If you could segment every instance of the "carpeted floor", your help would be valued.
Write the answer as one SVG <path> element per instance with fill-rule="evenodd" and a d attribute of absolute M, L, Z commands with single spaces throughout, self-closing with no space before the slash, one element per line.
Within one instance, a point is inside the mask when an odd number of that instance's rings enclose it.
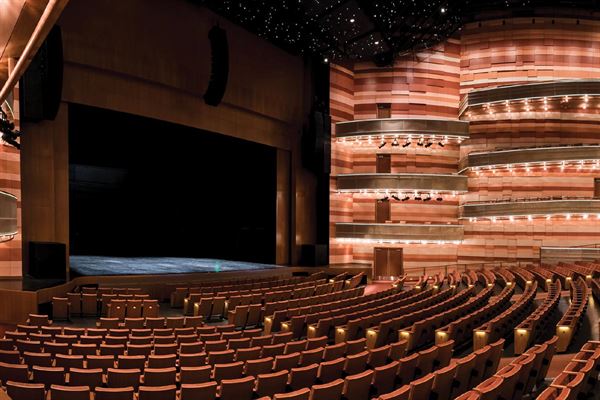
<path fill-rule="evenodd" d="M 275 265 L 214 259 L 183 258 L 171 257 L 118 257 L 96 256 L 70 256 L 70 269 L 72 273 L 84 276 L 113 275 L 174 274 L 212 272 L 242 271 L 279 268 Z"/>

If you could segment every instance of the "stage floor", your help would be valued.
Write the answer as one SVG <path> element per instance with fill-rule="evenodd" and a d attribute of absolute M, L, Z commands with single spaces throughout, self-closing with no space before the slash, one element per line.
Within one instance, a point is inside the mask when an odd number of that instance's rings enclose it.
<path fill-rule="evenodd" d="M 70 256 L 70 270 L 72 276 L 137 275 L 172 274 L 202 273 L 234 271 L 247 271 L 280 268 L 276 265 L 215 259 L 189 258 L 165 257 L 119 257 L 97 256 Z"/>

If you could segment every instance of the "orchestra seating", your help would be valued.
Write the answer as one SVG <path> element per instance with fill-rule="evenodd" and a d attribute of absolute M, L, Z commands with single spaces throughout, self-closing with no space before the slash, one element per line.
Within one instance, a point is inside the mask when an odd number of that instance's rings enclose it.
<path fill-rule="evenodd" d="M 547 294 L 544 300 L 527 318 L 514 328 L 514 351 L 516 355 L 523 353 L 531 344 L 537 336 L 541 334 L 548 324 L 552 313 L 557 309 L 560 300 L 561 290 L 561 282 L 558 280 L 547 287 Z"/>
<path fill-rule="evenodd" d="M 91 295 L 96 306 L 95 327 L 83 327 L 59 322 L 69 315 L 57 313 L 53 319 L 43 314 L 30 314 L 26 323 L 6 331 L 0 341 L 0 385 L 13 400 L 30 399 L 138 399 L 244 399 L 381 400 L 520 399 L 525 397 L 583 399 L 592 395 L 600 372 L 600 344 L 589 340 L 558 376 L 546 379 L 554 354 L 566 350 L 583 318 L 590 293 L 600 294 L 595 265 L 565 264 L 559 266 L 565 282 L 570 275 L 570 304 L 557 327 L 557 335 L 546 341 L 541 340 L 561 297 L 562 282 L 555 268 L 474 270 L 407 279 L 406 275 L 366 295 L 361 275 L 339 275 L 330 279 L 322 274 L 289 283 L 288 278 L 267 281 L 284 283 L 289 298 L 273 297 L 276 292 L 257 287 L 256 303 L 237 304 L 224 321 L 215 321 L 213 312 L 203 315 L 163 316 L 156 299 L 136 298 L 134 293 L 124 293 L 125 298 L 114 297 L 107 305 L 107 317 L 100 316 L 103 294 L 121 295 L 85 288 L 78 292 L 83 306 L 83 295 Z M 514 332 L 516 358 L 502 364 L 506 338 Z M 235 299 L 238 295 L 228 288 L 226 296 L 219 296 L 224 285 L 214 285 L 216 292 L 200 290 L 213 298 Z M 147 317 L 142 307 L 148 300 L 157 305 L 155 314 Z M 571 336 L 560 337 L 565 326 L 571 330 Z M 124 311 L 114 316 L 113 307 L 125 307 Z M 142 310 L 129 314 L 130 303 Z M 546 278 L 555 280 L 546 286 Z M 539 292 L 538 306 L 533 308 Z"/>

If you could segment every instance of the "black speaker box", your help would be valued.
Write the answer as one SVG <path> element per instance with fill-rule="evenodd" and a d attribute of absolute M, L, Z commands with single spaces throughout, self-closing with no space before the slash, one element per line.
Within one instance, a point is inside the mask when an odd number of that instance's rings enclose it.
<path fill-rule="evenodd" d="M 62 94 L 63 72 L 63 57 L 62 36 L 60 27 L 54 26 L 41 46 L 20 81 L 20 114 L 21 120 L 35 122 L 43 120 L 54 120 L 59 108 Z"/>
<path fill-rule="evenodd" d="M 310 114 L 310 122 L 307 129 L 304 131 L 303 140 L 303 163 L 306 168 L 320 174 L 330 174 L 331 166 L 331 118 L 328 114 L 318 111 L 316 111 Z"/>
<path fill-rule="evenodd" d="M 29 275 L 34 278 L 41 279 L 66 279 L 66 245 L 62 243 L 50 242 L 28 242 L 29 264 Z"/>
<path fill-rule="evenodd" d="M 208 87 L 204 95 L 205 103 L 212 106 L 216 106 L 222 101 L 227 85 L 229 73 L 229 53 L 228 42 L 225 30 L 215 25 L 209 32 L 209 38 L 211 46 L 211 73 Z"/>

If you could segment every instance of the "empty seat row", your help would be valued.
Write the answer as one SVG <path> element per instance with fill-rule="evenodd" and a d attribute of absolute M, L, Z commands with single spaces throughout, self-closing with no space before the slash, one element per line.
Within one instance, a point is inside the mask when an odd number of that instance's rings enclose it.
<path fill-rule="evenodd" d="M 312 335 L 329 327 L 333 330 L 336 342 L 355 339 L 360 337 L 364 337 L 367 329 L 379 323 L 384 320 L 391 318 L 397 315 L 402 315 L 426 308 L 432 305 L 442 303 L 452 296 L 453 289 L 451 288 L 440 291 L 436 285 L 430 288 L 422 289 L 412 289 L 420 292 L 406 298 L 372 307 L 368 304 L 358 305 L 349 310 L 345 314 L 333 313 L 324 316 L 325 320 L 319 320 L 311 324 L 307 320 L 308 330 L 308 335 Z"/>
<path fill-rule="evenodd" d="M 514 293 L 515 285 L 511 284 L 504 287 L 500 294 L 494 297 L 486 304 L 481 304 L 476 307 L 469 313 L 436 330 L 435 335 L 435 340 L 437 344 L 447 340 L 453 339 L 457 344 L 462 344 L 468 342 L 472 339 L 472 333 L 473 329 L 488 321 L 509 307 L 511 298 Z M 489 286 L 481 292 L 493 288 Z"/>
<path fill-rule="evenodd" d="M 571 302 L 568 309 L 563 315 L 556 327 L 556 335 L 558 336 L 557 349 L 558 352 L 565 352 L 571 342 L 574 335 L 583 321 L 587 307 L 589 295 L 588 291 L 588 287 L 585 281 L 581 276 L 576 281 L 572 283 L 570 287 L 571 295 Z"/>
<path fill-rule="evenodd" d="M 531 395 L 535 388 L 539 388 L 545 379 L 550 363 L 556 351 L 556 343 L 558 338 L 556 336 L 541 345 L 537 345 L 528 349 L 522 354 L 507 365 L 500 369 L 492 376 L 475 386 L 474 389 L 466 393 L 460 398 L 493 400 L 510 399 L 518 400 L 526 396 Z"/>
<path fill-rule="evenodd" d="M 544 390 L 537 398 L 545 400 L 561 398 L 563 399 L 593 398 L 595 386 L 598 381 L 598 375 L 600 372 L 600 342 L 594 341 L 589 341 L 583 345 L 579 352 L 575 355 L 565 367 L 552 381 L 549 387 Z"/>
<path fill-rule="evenodd" d="M 108 302 L 107 314 L 108 318 L 116 318 L 123 321 L 126 318 L 157 318 L 159 314 L 159 307 L 158 300 L 129 300 L 113 299 Z"/>
<path fill-rule="evenodd" d="M 294 307 L 284 308 L 280 310 L 275 310 L 271 316 L 267 310 L 265 310 L 264 327 L 266 333 L 277 332 L 281 330 L 282 323 L 286 322 L 296 316 L 305 315 L 309 318 L 309 314 L 314 314 L 319 312 L 328 311 L 344 314 L 360 308 L 364 308 L 375 307 L 379 305 L 401 300 L 418 294 L 422 291 L 418 289 L 413 289 L 406 291 L 402 291 L 397 288 L 390 287 L 389 289 L 367 295 L 350 296 L 348 298 L 337 300 L 333 297 L 329 300 L 319 303 L 301 305 Z M 432 291 L 426 291 L 422 296 L 428 296 Z"/>
<path fill-rule="evenodd" d="M 126 317 L 123 322 L 118 318 L 100 318 L 96 325 L 98 328 L 115 329 L 122 328 L 137 329 L 141 329 L 145 328 L 150 329 L 171 329 L 191 327 L 199 327 L 203 326 L 203 316 L 188 316 L 186 317 L 146 317 L 136 318 Z"/>
<path fill-rule="evenodd" d="M 503 350 L 504 340 L 502 339 L 464 357 L 450 361 L 448 365 L 434 371 L 416 379 L 411 379 L 395 390 L 378 396 L 376 400 L 427 400 L 431 399 L 442 400 L 447 400 L 458 398 L 474 386 L 493 375 L 497 370 Z"/>
<path fill-rule="evenodd" d="M 238 331 L 234 332 L 218 332 L 214 334 L 200 335 L 200 339 L 197 335 L 163 336 L 106 336 L 105 338 L 89 336 L 74 337 L 56 337 L 51 341 L 15 340 L 9 339 L 1 341 L 0 361 L 4 361 L 4 357 L 10 357 L 27 352 L 57 354 L 79 354 L 83 355 L 124 354 L 125 350 L 138 352 L 138 354 L 149 354 L 153 351 L 160 354 L 174 354 L 184 347 L 197 349 L 196 352 L 205 351 L 211 351 L 281 345 L 282 354 L 286 344 L 291 342 L 292 338 L 290 334 L 282 334 L 242 337 L 243 332 Z M 326 336 L 305 341 L 298 341 L 292 343 L 317 343 L 323 347 L 327 342 Z"/>
<path fill-rule="evenodd" d="M 194 310 L 194 304 L 200 301 L 201 298 L 223 297 L 227 300 L 231 297 L 251 296 L 250 303 L 263 303 L 265 298 L 268 301 L 276 301 L 291 298 L 295 295 L 305 297 L 314 293 L 317 287 L 324 285 L 331 289 L 336 285 L 333 283 L 329 283 L 324 279 L 302 281 L 297 283 L 280 286 L 272 286 L 265 288 L 246 290 L 242 290 L 235 288 L 225 291 L 213 292 L 211 288 L 209 292 L 190 292 L 183 302 L 183 311 L 184 315 L 190 315 Z M 343 286 L 343 281 L 341 284 L 337 284 L 337 288 L 341 290 Z"/>
<path fill-rule="evenodd" d="M 66 297 L 53 297 L 52 301 L 53 311 L 53 318 L 58 319 L 67 319 L 72 316 L 93 316 L 106 315 L 109 311 L 110 307 L 110 303 L 117 302 L 120 306 L 118 310 L 116 306 L 112 308 L 114 316 L 149 317 L 154 317 L 158 316 L 158 300 L 151 300 L 148 295 L 136 295 L 129 299 L 121 298 L 117 298 L 116 295 L 103 294 L 99 299 L 96 294 L 86 293 L 67 293 Z M 122 307 L 127 304 L 132 304 L 126 309 Z"/>
<path fill-rule="evenodd" d="M 289 316 L 303 312 L 308 313 L 320 311 L 327 309 L 341 308 L 348 305 L 356 304 L 361 301 L 368 301 L 372 299 L 380 298 L 390 294 L 396 293 L 398 289 L 392 288 L 379 292 L 373 294 L 377 296 L 364 296 L 364 287 L 358 287 L 324 295 L 308 297 L 301 299 L 293 299 L 274 302 L 266 302 L 263 308 L 263 314 L 264 318 L 269 318 L 269 321 L 265 321 L 265 329 L 272 331 L 278 331 L 280 327 L 280 323 L 289 319 Z"/>
<path fill-rule="evenodd" d="M 463 320 L 473 313 L 484 307 L 492 292 L 491 286 L 486 286 L 477 296 L 466 298 L 467 302 L 461 303 L 447 302 L 447 307 L 441 308 L 436 306 L 436 313 L 428 312 L 410 326 L 399 330 L 399 337 L 408 340 L 409 344 L 408 347 L 409 351 L 433 342 L 437 331 L 445 326 L 451 326 L 455 323 Z M 444 332 L 444 340 L 454 339 Z"/>
<path fill-rule="evenodd" d="M 122 322 L 115 318 L 101 318 L 96 324 L 98 328 L 82 328 L 66 326 L 41 326 L 17 325 L 15 331 L 6 331 L 5 336 L 9 338 L 18 339 L 24 339 L 41 340 L 48 337 L 53 337 L 62 335 L 71 336 L 105 336 L 109 335 L 116 336 L 126 336 L 130 334 L 134 334 L 140 336 L 146 335 L 165 336 L 173 335 L 178 336 L 184 334 L 198 334 L 231 331 L 235 330 L 234 326 L 229 324 L 214 326 L 204 325 L 202 317 L 168 317 L 165 325 L 165 318 L 130 318 Z"/>
<path fill-rule="evenodd" d="M 345 327 L 336 327 L 336 341 L 347 335 L 351 337 L 358 335 L 367 337 L 367 345 L 369 348 L 382 346 L 381 345 L 397 340 L 398 331 L 426 318 L 462 304 L 473 296 L 476 288 L 472 286 L 454 293 L 460 288 L 456 287 L 447 289 L 432 297 L 397 309 L 349 321 Z M 483 298 L 486 294 L 477 294 L 476 299 Z"/>
<path fill-rule="evenodd" d="M 476 350 L 492 342 L 494 342 L 504 337 L 512 331 L 516 325 L 520 323 L 529 313 L 534 302 L 537 291 L 537 280 L 525 285 L 524 291 L 520 298 L 505 311 L 474 329 L 473 330 L 473 348 Z M 508 286 L 514 283 L 507 282 Z"/>
<path fill-rule="evenodd" d="M 260 366 L 241 363 L 217 364 L 211 368 L 202 367 L 188 369 L 184 367 L 178 375 L 175 368 L 146 368 L 144 372 L 139 369 L 121 369 L 107 368 L 105 376 L 103 369 L 89 370 L 87 375 L 84 370 L 71 368 L 68 377 L 71 385 L 86 385 L 97 390 L 104 385 L 115 387 L 129 386 L 136 388 L 142 385 L 153 385 L 158 386 L 177 383 L 181 385 L 207 383 L 211 380 L 224 385 L 227 379 L 243 379 L 242 375 L 254 374 L 245 378 L 257 376 L 253 392 L 241 394 L 241 398 L 251 398 L 254 392 L 258 395 L 269 395 L 338 381 L 345 376 L 353 399 L 369 398 L 357 397 L 357 393 L 369 393 L 372 383 L 376 385 L 385 377 L 389 376 L 390 367 L 379 372 L 380 379 L 372 380 L 374 372 L 365 368 L 377 365 L 382 366 L 391 359 L 380 356 L 391 356 L 391 347 L 386 345 L 385 352 L 362 352 L 308 365 L 296 366 L 295 362 L 277 367 L 277 359 L 266 360 L 262 372 Z M 404 367 L 392 370 L 398 379 L 406 379 L 420 373 L 426 373 L 437 366 L 447 364 L 451 356 L 451 346 L 446 346 L 442 350 L 421 355 L 417 354 L 405 359 L 399 358 L 400 353 L 393 357 L 399 357 L 395 361 Z M 47 387 L 53 384 L 64 384 L 67 380 L 66 371 L 62 368 L 34 367 L 31 377 L 22 366 L 0 365 L 0 381 L 29 382 L 30 378 L 35 382 L 41 383 Z M 377 364 L 368 364 L 374 357 L 378 360 Z M 356 374 L 362 374 L 360 380 Z"/>
<path fill-rule="evenodd" d="M 322 301 L 325 296 L 331 295 L 337 297 L 342 297 L 337 294 L 341 292 L 345 281 L 337 281 L 313 286 L 308 286 L 294 289 L 293 291 L 271 291 L 264 293 L 256 293 L 247 295 L 226 293 L 220 293 L 215 297 L 202 297 L 197 301 L 194 302 L 193 314 L 197 315 L 222 317 L 230 311 L 234 311 L 237 306 L 244 305 L 259 305 L 266 304 L 280 303 L 288 301 L 298 302 L 301 300 L 308 300 L 308 302 L 313 302 Z M 220 301 L 225 297 L 224 309 L 221 309 Z M 194 295 L 190 295 L 189 301 L 193 301 L 192 299 Z M 263 313 L 261 306 L 261 320 Z"/>
<path fill-rule="evenodd" d="M 525 289 L 527 285 L 531 284 L 536 281 L 534 275 L 529 271 L 523 268 L 519 267 L 511 267 L 511 271 L 514 275 L 517 283 L 521 288 Z M 538 284 L 538 287 L 544 287 Z"/>
<path fill-rule="evenodd" d="M 200 284 L 192 286 L 179 284 L 171 285 L 166 285 L 170 289 L 170 305 L 174 308 L 179 308 L 183 307 L 184 299 L 189 296 L 190 292 L 199 292 L 204 290 L 208 293 L 216 294 L 217 292 L 237 289 L 238 290 L 250 290 L 290 284 L 300 282 L 309 279 L 320 279 L 324 277 L 324 274 L 320 273 L 318 274 L 312 274 L 309 278 L 284 276 L 274 276 L 262 278 L 230 280 L 204 281 Z"/>
<path fill-rule="evenodd" d="M 531 266 L 528 269 L 534 276 L 538 283 L 538 287 L 543 288 L 549 292 L 551 284 L 555 281 L 554 277 L 554 273 L 549 270 L 545 268 Z M 565 287 L 562 284 L 561 287 Z"/>
<path fill-rule="evenodd" d="M 514 328 L 514 353 L 517 355 L 522 353 L 531 345 L 544 329 L 550 320 L 551 315 L 557 308 L 560 300 L 561 290 L 561 284 L 558 279 L 557 281 L 549 285 L 547 294 L 543 302 L 523 321 Z M 539 288 L 539 279 L 538 286 Z"/>

